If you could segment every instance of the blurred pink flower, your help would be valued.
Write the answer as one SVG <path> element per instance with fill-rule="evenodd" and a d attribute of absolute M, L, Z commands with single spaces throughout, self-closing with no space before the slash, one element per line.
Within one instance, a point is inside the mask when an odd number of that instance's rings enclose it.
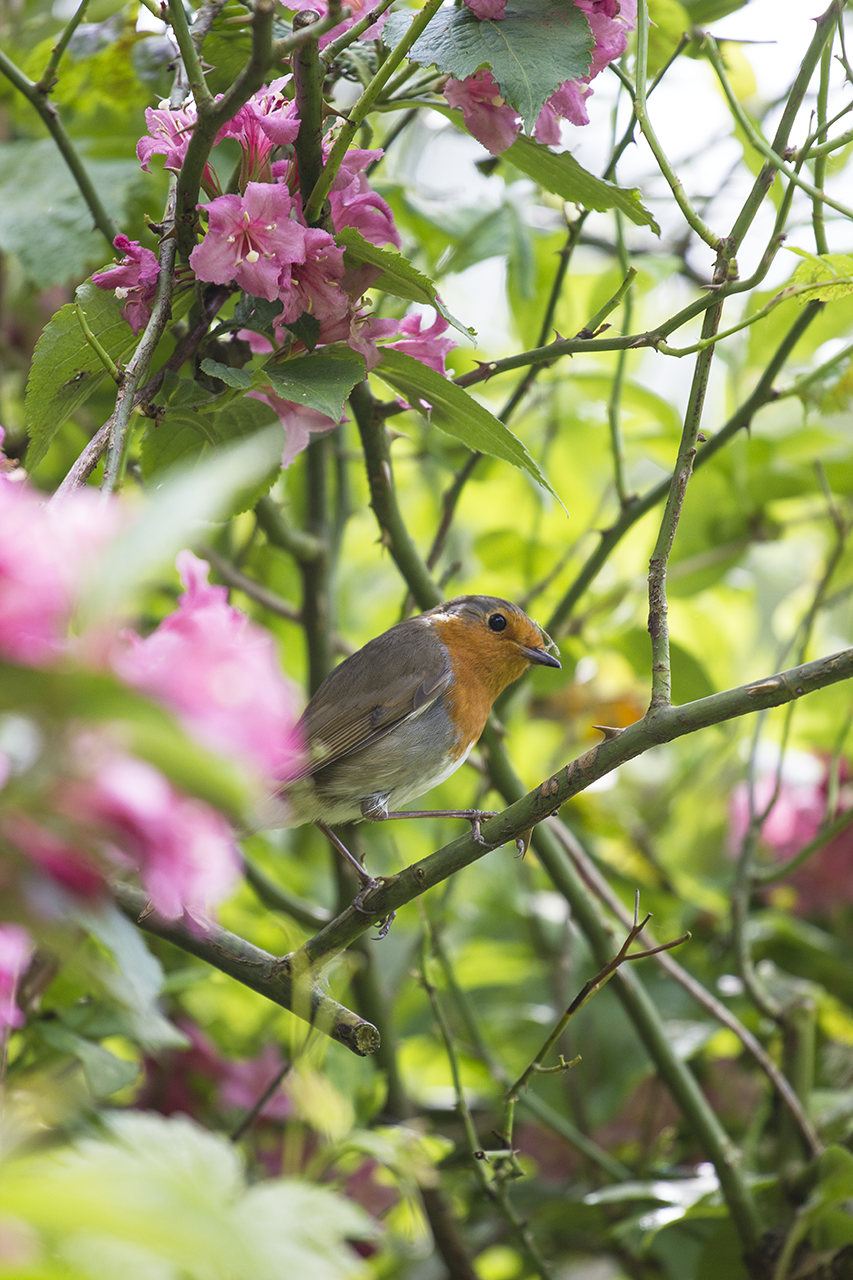
<path fill-rule="evenodd" d="M 252 1109 L 272 1082 L 283 1070 L 285 1063 L 278 1046 L 268 1042 L 256 1057 L 250 1059 L 224 1060 L 220 1073 L 219 1102 L 225 1108 L 233 1108 L 245 1111 Z M 260 1112 L 260 1116 L 268 1120 L 284 1120 L 293 1112 L 289 1097 L 278 1087 L 267 1100 Z"/>
<path fill-rule="evenodd" d="M 493 155 L 501 154 L 515 141 L 520 130 L 520 123 L 516 109 L 505 102 L 489 69 L 482 69 L 462 81 L 449 78 L 444 87 L 444 95 L 451 106 L 461 110 L 466 128 Z"/>
<path fill-rule="evenodd" d="M 241 861 L 230 826 L 218 812 L 202 802 L 177 792 L 163 775 L 149 763 L 114 752 L 99 766 L 91 783 L 70 784 L 65 804 L 76 809 L 79 817 L 102 828 L 108 842 L 107 849 L 119 864 L 129 862 L 136 870 L 156 910 L 167 919 L 180 919 L 186 910 L 191 916 L 202 915 L 231 892 L 240 874 Z"/>
<path fill-rule="evenodd" d="M 24 1014 L 16 1003 L 17 990 L 20 979 L 27 969 L 35 949 L 28 934 L 24 928 L 13 923 L 1 923 L 0 928 L 0 1033 L 8 1028 L 17 1028 L 24 1023 Z"/>
<path fill-rule="evenodd" d="M 146 326 L 151 315 L 151 307 L 155 294 L 160 269 L 155 253 L 120 233 L 114 240 L 114 247 L 124 255 L 121 262 L 92 276 L 93 283 L 103 290 L 114 290 L 117 298 L 127 300 L 121 314 L 136 334 Z"/>
<path fill-rule="evenodd" d="M 282 455 L 282 467 L 287 468 L 294 460 L 296 456 L 306 448 L 315 434 L 321 434 L 334 428 L 339 425 L 334 419 L 304 405 L 284 399 L 271 392 L 250 391 L 247 396 L 257 399 L 270 406 L 278 416 L 286 436 L 286 446 Z"/>
<path fill-rule="evenodd" d="M 36 867 L 53 881 L 76 897 L 87 899 L 100 897 L 106 890 L 106 869 L 96 863 L 91 853 L 43 826 L 24 813 L 10 812 L 5 815 L 2 822 L 3 836 L 31 861 Z"/>
<path fill-rule="evenodd" d="M 230 194 L 218 197 L 205 206 L 209 219 L 209 226 L 202 242 L 190 254 L 190 265 L 200 279 L 224 284 L 234 281 L 248 293 L 274 302 L 290 284 L 291 264 L 305 261 L 305 228 L 289 216 L 295 205 L 286 187 L 280 184 L 249 182 L 243 196 Z"/>
<path fill-rule="evenodd" d="M 506 6 L 506 0 L 465 0 L 467 7 L 480 19 L 503 19 Z"/>
<path fill-rule="evenodd" d="M 58 506 L 47 506 L 43 495 L 30 487 L 22 473 L 7 474 L 0 469 L 0 656 L 29 665 L 44 664 L 59 656 L 66 644 L 68 623 L 88 572 L 119 530 L 122 518 L 117 503 L 104 503 L 94 490 L 79 490 Z"/>
<path fill-rule="evenodd" d="M 163 701 L 195 736 L 208 747 L 253 768 L 265 780 L 286 781 L 299 758 L 302 745 L 295 730 L 298 696 L 295 687 L 285 679 L 278 664 L 271 635 L 227 603 L 227 589 L 207 584 L 208 565 L 189 551 L 182 551 L 176 561 L 185 590 L 178 607 L 145 639 L 132 632 L 125 633 L 126 649 L 115 656 L 113 665 L 118 675 L 130 685 Z"/>
<path fill-rule="evenodd" d="M 151 157 L 156 154 L 164 155 L 164 168 L 177 171 L 181 169 L 192 134 L 197 122 L 196 106 L 191 103 L 187 109 L 171 110 L 168 105 L 158 108 L 146 108 L 145 117 L 150 136 L 141 138 L 137 145 L 136 152 L 143 170 L 148 171 Z"/>
<path fill-rule="evenodd" d="M 401 339 L 385 345 L 392 349 L 402 351 L 425 364 L 443 376 L 446 376 L 445 360 L 450 351 L 458 345 L 454 339 L 440 336 L 448 329 L 448 322 L 436 313 L 432 324 L 428 329 L 423 327 L 423 313 L 415 313 L 406 316 L 399 324 L 399 332 L 405 336 Z"/>
<path fill-rule="evenodd" d="M 791 858 L 815 838 L 826 819 L 829 775 L 825 761 L 819 761 L 822 772 L 818 780 L 797 781 L 783 776 L 775 802 L 761 828 L 761 842 L 781 861 Z M 853 824 L 837 834 L 789 876 L 788 882 L 797 889 L 797 912 L 826 914 L 839 905 L 853 903 Z M 742 781 L 732 792 L 729 814 L 730 847 L 737 852 L 749 826 L 749 785 Z M 761 773 L 754 784 L 754 809 L 760 815 L 772 800 L 776 786 L 776 775 L 774 771 Z M 853 790 L 850 785 L 850 770 L 842 761 L 841 784 L 837 814 L 853 807 Z"/>

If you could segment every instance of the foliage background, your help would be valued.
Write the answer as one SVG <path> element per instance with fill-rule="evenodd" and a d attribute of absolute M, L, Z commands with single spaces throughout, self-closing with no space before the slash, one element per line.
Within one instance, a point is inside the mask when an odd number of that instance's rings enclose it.
<path fill-rule="evenodd" d="M 523 861 L 501 847 L 402 908 L 383 942 L 361 938 L 326 970 L 330 994 L 380 1027 L 382 1051 L 360 1059 L 286 1010 L 163 940 L 141 939 L 119 914 L 54 943 L 60 964 L 7 1044 L 6 1145 L 26 1154 L 1 1183 L 0 1269 L 17 1276 L 286 1274 L 471 1275 L 497 1280 L 547 1273 L 580 1279 L 794 1275 L 850 1274 L 853 1110 L 853 850 L 849 838 L 808 862 L 799 879 L 763 887 L 745 881 L 731 827 L 733 796 L 748 774 L 778 776 L 783 800 L 848 793 L 851 705 L 848 686 L 832 684 L 796 706 L 730 721 L 647 751 L 572 799 L 560 812 L 564 841 L 593 894 L 600 883 L 617 951 L 625 931 L 612 906 L 633 910 L 636 890 L 660 941 L 693 934 L 674 957 L 759 1040 L 793 1086 L 827 1155 L 808 1148 L 744 1043 L 650 959 L 637 968 L 658 1028 L 728 1132 L 761 1217 L 762 1244 L 747 1260 L 711 1156 L 610 985 L 576 1014 L 557 1047 L 576 1067 L 536 1077 L 519 1106 L 513 1156 L 473 1160 L 470 1147 L 501 1150 L 502 1096 L 600 961 L 536 845 Z M 491 592 L 522 603 L 544 624 L 558 614 L 563 673 L 535 672 L 500 710 L 506 750 L 526 790 L 600 740 L 592 725 L 628 726 L 644 714 L 651 680 L 646 577 L 660 522 L 659 504 L 635 521 L 568 612 L 561 607 L 589 556 L 631 498 L 668 477 L 678 450 L 692 361 L 646 350 L 579 353 L 542 367 L 511 422 L 569 512 L 525 473 L 485 456 L 466 480 L 435 574 L 445 593 Z M 673 702 L 688 703 L 851 645 L 851 360 L 851 258 L 835 263 L 836 296 L 792 297 L 718 346 L 703 431 L 709 440 L 749 399 L 776 349 L 809 304 L 816 312 L 773 383 L 780 393 L 694 475 L 668 566 Z M 617 173 L 621 186 L 639 186 L 662 236 L 611 213 L 584 215 L 425 109 L 395 139 L 373 181 L 392 207 L 408 260 L 436 282 L 459 319 L 486 332 L 477 349 L 461 343 L 449 361 L 454 374 L 582 330 L 636 267 L 628 299 L 608 317 L 615 333 L 645 333 L 708 292 L 714 255 L 688 228 L 646 146 L 629 147 Z M 7 82 L 0 91 L 0 247 L 2 255 L 0 406 L 8 456 L 27 460 L 26 376 L 42 328 L 108 254 L 44 126 Z M 136 8 L 92 0 L 51 95 L 109 213 L 127 234 L 150 245 L 167 194 L 163 171 L 142 174 L 134 157 L 145 111 L 171 86 L 162 36 L 136 31 Z M 352 420 L 293 462 L 268 499 L 296 530 L 307 520 L 307 470 L 323 460 L 335 530 L 329 632 L 356 647 L 398 620 L 410 592 L 378 535 L 356 427 Z M 722 234 L 733 221 L 763 158 L 727 108 L 702 116 L 691 100 L 694 77 L 713 83 L 706 52 L 680 35 L 738 5 L 652 3 L 651 72 L 679 51 L 659 130 L 700 217 Z M 353 892 L 316 831 L 255 834 L 244 843 L 256 874 L 220 912 L 223 926 L 276 956 L 297 949 Z M 392 419 L 394 484 L 410 535 L 425 557 L 441 520 L 443 497 L 471 455 L 453 439 L 413 412 Z M 274 538 L 269 506 L 205 528 L 196 546 L 231 583 L 234 568 L 298 610 L 306 592 L 305 566 Z M 374 873 L 392 874 L 457 837 L 454 823 L 428 821 L 352 832 Z M 34 80 L 69 15 L 38 0 L 2 12 L 4 50 Z M 52 492 L 114 406 L 107 378 L 59 429 L 31 478 Z M 589 141 L 573 130 L 566 143 L 593 172 L 630 122 L 630 100 L 610 72 L 596 82 Z M 825 207 L 825 230 L 815 230 L 815 202 L 796 191 L 786 217 L 787 249 L 850 254 L 849 215 Z M 751 74 L 749 45 L 725 45 L 727 71 L 746 120 L 769 139 L 785 104 L 762 97 Z M 287 673 L 307 684 L 309 657 L 302 628 L 235 587 L 231 598 L 275 634 Z M 765 280 L 727 304 L 723 328 L 754 315 L 792 281 L 799 261 L 782 249 Z M 221 23 L 204 46 L 212 90 L 224 90 L 247 54 L 244 28 Z M 432 795 L 434 806 L 503 806 L 477 760 Z M 738 259 L 746 277 L 770 241 L 787 186 L 777 179 Z M 178 580 L 164 564 L 131 606 L 148 628 L 173 608 Z M 851 92 L 841 43 L 824 67 L 832 117 Z M 850 199 L 849 141 L 826 157 L 826 191 Z M 476 396 L 498 414 L 526 368 L 477 384 Z M 819 72 L 813 75 L 791 139 L 801 146 L 818 105 Z M 699 316 L 665 340 L 682 349 L 699 340 Z M 397 115 L 371 115 L 374 142 L 387 138 Z M 125 488 L 144 487 L 132 440 Z M 663 120 L 682 110 L 696 127 L 667 134 Z M 558 265 L 569 263 L 552 314 L 546 313 Z M 754 852 L 759 868 L 780 855 L 781 840 Z M 340 1189 L 369 1216 L 322 1196 Z M 376 297 L 382 314 L 401 313 L 400 299 Z M 304 904 L 263 891 L 266 876 Z M 258 1115 L 251 1110 L 275 1079 L 280 1083 Z M 98 1137 L 115 1121 L 119 1147 Z M 226 1139 L 236 1132 L 243 1170 Z M 20 722 L 5 717 L 7 746 Z"/>

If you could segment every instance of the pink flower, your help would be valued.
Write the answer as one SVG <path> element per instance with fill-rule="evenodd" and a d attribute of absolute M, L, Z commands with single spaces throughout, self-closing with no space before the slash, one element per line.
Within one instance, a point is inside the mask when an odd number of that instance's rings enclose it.
<path fill-rule="evenodd" d="M 27 970 L 35 948 L 25 928 L 12 923 L 0 924 L 0 1033 L 7 1028 L 17 1028 L 24 1023 L 24 1014 L 16 1003 L 17 988 L 21 977 Z"/>
<path fill-rule="evenodd" d="M 57 658 L 65 647 L 69 620 L 86 577 L 120 527 L 121 512 L 115 503 L 104 504 L 93 490 L 81 490 L 70 496 L 61 506 L 46 506 L 42 495 L 30 488 L 23 478 L 0 474 L 0 656 L 29 665 L 39 665 Z"/>
<path fill-rule="evenodd" d="M 467 7 L 480 19 L 503 19 L 506 6 L 506 0 L 465 0 Z"/>
<path fill-rule="evenodd" d="M 337 232 L 348 226 L 353 226 L 370 242 L 379 247 L 392 244 L 399 249 L 402 242 L 394 224 L 392 212 L 386 201 L 375 191 L 370 190 L 346 200 L 338 193 L 332 191 L 329 197 L 333 223 Z"/>
<path fill-rule="evenodd" d="M 341 288 L 344 271 L 344 252 L 327 232 L 316 228 L 305 228 L 305 259 L 291 268 L 290 288 L 281 293 L 283 310 L 276 323 L 290 324 L 306 311 L 320 321 L 339 318 L 347 312 L 351 301 Z"/>
<path fill-rule="evenodd" d="M 251 766 L 262 778 L 283 781 L 290 776 L 302 748 L 294 728 L 298 718 L 296 689 L 282 676 L 270 634 L 227 603 L 227 589 L 207 583 L 208 566 L 189 551 L 182 551 L 176 560 L 185 590 L 178 607 L 145 639 L 129 631 L 125 636 L 127 648 L 113 659 L 116 673 L 130 685 L 163 701 L 195 736 L 208 747 Z"/>
<path fill-rule="evenodd" d="M 281 89 L 291 77 L 283 77 L 274 81 L 253 96 L 219 132 L 217 142 L 226 137 L 235 137 L 243 150 L 244 156 L 241 177 L 241 187 L 245 187 L 247 183 L 269 175 L 269 169 L 265 169 L 269 155 L 275 147 L 291 144 L 296 140 L 300 125 L 295 103 L 290 101 L 281 93 Z"/>
<path fill-rule="evenodd" d="M 120 233 L 114 240 L 114 247 L 125 256 L 119 264 L 92 275 L 93 283 L 105 290 L 114 289 L 117 298 L 127 300 L 121 314 L 136 334 L 146 326 L 151 315 L 151 307 L 155 294 L 160 269 L 155 253 Z"/>
<path fill-rule="evenodd" d="M 190 265 L 200 279 L 223 284 L 234 281 L 247 292 L 270 301 L 276 300 L 290 284 L 291 264 L 306 261 L 305 229 L 290 216 L 294 202 L 285 187 L 278 184 L 249 182 L 242 197 L 234 194 L 218 197 L 205 206 L 209 216 L 209 228 L 202 242 L 190 254 Z"/>
<path fill-rule="evenodd" d="M 386 201 L 372 189 L 363 170 L 383 155 L 383 150 L 365 150 L 354 148 L 347 153 L 335 178 L 329 197 L 332 219 L 336 232 L 353 225 L 368 241 L 380 247 L 390 243 L 400 249 L 401 240 L 394 224 L 392 212 Z"/>
<path fill-rule="evenodd" d="M 269 405 L 278 416 L 286 436 L 286 446 L 282 455 L 282 467 L 287 468 L 299 453 L 307 447 L 313 434 L 321 434 L 334 428 L 339 424 L 329 417 L 311 408 L 282 398 L 271 392 L 249 391 L 248 396 L 259 400 Z"/>
<path fill-rule="evenodd" d="M 558 145 L 561 140 L 559 117 L 563 118 L 578 126 L 582 126 L 590 123 L 585 103 L 593 91 L 583 80 L 566 81 L 545 103 L 538 117 L 534 132 L 536 139 L 544 145 Z"/>
<path fill-rule="evenodd" d="M 139 140 L 136 151 L 143 170 L 148 171 L 151 157 L 156 154 L 164 155 L 164 167 L 178 172 L 182 167 L 188 145 L 197 121 L 196 108 L 193 103 L 187 109 L 171 110 L 166 106 L 156 109 L 148 108 L 144 113 L 150 136 Z"/>
<path fill-rule="evenodd" d="M 321 36 L 319 40 L 319 48 L 323 48 L 334 39 L 363 18 L 375 2 L 375 0 L 348 0 L 347 6 L 350 11 L 350 16 L 343 20 L 330 31 Z M 360 38 L 365 41 L 378 39 L 388 14 L 384 12 L 375 23 L 364 32 Z M 326 16 L 328 12 L 328 0 L 312 0 L 310 8 L 322 17 Z M 288 3 L 287 8 L 294 7 Z"/>
<path fill-rule="evenodd" d="M 489 69 L 482 69 L 462 81 L 449 78 L 444 88 L 444 95 L 451 106 L 461 110 L 466 129 L 494 155 L 498 155 L 507 149 L 516 139 L 520 130 L 518 114 L 514 108 L 505 102 Z"/>
<path fill-rule="evenodd" d="M 240 873 L 240 858 L 230 826 L 220 814 L 199 800 L 178 793 L 161 773 L 148 763 L 116 753 L 98 768 L 93 783 L 76 785 L 69 795 L 79 815 L 103 828 L 109 849 L 118 863 L 129 861 L 138 871 L 143 885 L 157 911 L 168 919 L 178 919 L 187 911 L 193 916 L 204 913 L 230 893 Z"/>
<path fill-rule="evenodd" d="M 454 339 L 439 337 L 448 329 L 448 323 L 436 313 L 434 323 L 427 329 L 423 328 L 423 316 L 420 312 L 406 316 L 399 324 L 399 332 L 407 336 L 402 339 L 386 345 L 392 349 L 402 351 L 425 364 L 443 376 L 446 376 L 445 360 L 450 351 L 458 345 Z"/>
<path fill-rule="evenodd" d="M 26 814 L 14 812 L 6 814 L 2 823 L 3 835 L 52 881 L 75 896 L 86 899 L 97 898 L 106 891 L 106 869 L 98 865 L 89 851 L 82 848 L 36 822 Z"/>

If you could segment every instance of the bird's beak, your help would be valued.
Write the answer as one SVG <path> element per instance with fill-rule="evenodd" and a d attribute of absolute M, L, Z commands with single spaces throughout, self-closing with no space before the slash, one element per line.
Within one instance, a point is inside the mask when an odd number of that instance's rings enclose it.
<path fill-rule="evenodd" d="M 531 646 L 519 645 L 518 647 L 521 653 L 527 658 L 530 663 L 561 669 L 561 664 L 557 657 L 550 653 L 546 649 Z"/>

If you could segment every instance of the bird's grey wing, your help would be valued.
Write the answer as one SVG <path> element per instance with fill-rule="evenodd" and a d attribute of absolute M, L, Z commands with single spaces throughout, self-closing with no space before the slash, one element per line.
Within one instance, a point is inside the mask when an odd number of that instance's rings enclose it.
<path fill-rule="evenodd" d="M 379 644 L 389 638 L 383 635 L 351 658 L 350 679 L 336 677 L 346 664 L 333 672 L 319 705 L 310 702 L 301 723 L 312 755 L 296 776 L 307 777 L 382 738 L 402 722 L 424 711 L 449 688 L 453 674 L 442 647 L 438 647 L 431 658 L 425 662 L 421 653 L 418 668 L 414 669 L 399 645 Z M 359 669 L 369 663 L 369 670 L 386 673 L 386 682 L 376 696 L 366 699 L 362 691 L 366 684 L 358 679 Z M 404 660 L 404 667 L 401 671 L 395 658 Z"/>

